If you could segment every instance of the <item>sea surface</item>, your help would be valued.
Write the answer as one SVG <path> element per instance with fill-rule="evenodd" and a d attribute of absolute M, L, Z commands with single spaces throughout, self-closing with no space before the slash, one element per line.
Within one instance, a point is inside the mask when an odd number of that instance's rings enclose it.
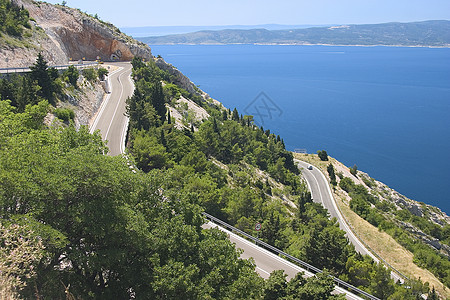
<path fill-rule="evenodd" d="M 311 154 L 323 149 L 331 156 L 349 166 L 357 165 L 358 169 L 367 172 L 372 177 L 383 182 L 409 198 L 439 207 L 450 214 L 450 48 L 372 47 L 340 46 L 180 45 L 165 46 L 151 46 L 154 55 L 162 55 L 165 60 L 178 68 L 203 90 L 229 108 L 237 108 L 241 114 L 253 114 L 257 124 L 282 137 L 288 150 L 305 149 Z"/>

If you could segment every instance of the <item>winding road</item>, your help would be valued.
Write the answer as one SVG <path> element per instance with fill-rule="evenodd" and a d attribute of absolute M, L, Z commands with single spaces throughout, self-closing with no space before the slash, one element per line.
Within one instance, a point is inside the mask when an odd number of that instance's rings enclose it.
<path fill-rule="evenodd" d="M 91 133 L 97 130 L 100 130 L 101 137 L 108 142 L 109 151 L 108 155 L 115 156 L 124 153 L 126 133 L 128 126 L 128 118 L 125 114 L 126 110 L 126 104 L 125 103 L 126 99 L 132 95 L 134 90 L 134 84 L 131 80 L 130 76 L 132 68 L 131 64 L 126 62 L 122 62 L 120 63 L 112 63 L 112 65 L 118 68 L 107 76 L 110 78 L 108 79 L 110 90 L 111 91 L 103 102 L 90 129 Z"/>
<path fill-rule="evenodd" d="M 108 154 L 112 156 L 123 154 L 125 149 L 125 139 L 128 126 L 128 118 L 125 114 L 125 100 L 132 95 L 134 90 L 134 85 L 130 77 L 132 67 L 130 63 L 114 63 L 117 69 L 109 74 L 109 82 L 111 93 L 107 95 L 100 108 L 89 131 L 93 132 L 99 129 L 101 135 L 104 140 L 108 141 L 108 146 L 110 150 Z M 299 272 L 305 272 L 305 276 L 310 277 L 314 274 L 276 255 L 269 251 L 258 246 L 251 242 L 213 223 L 209 222 L 202 227 L 207 228 L 216 227 L 227 233 L 230 240 L 239 248 L 243 250 L 241 257 L 245 259 L 251 258 L 255 261 L 256 267 L 256 271 L 264 278 L 268 278 L 272 271 L 282 269 L 286 273 L 288 278 L 292 278 Z M 307 180 L 311 188 L 314 199 L 322 199 L 328 186 L 327 182 L 323 176 L 322 180 L 319 175 L 320 171 L 316 170 L 314 173 L 316 177 L 307 176 Z M 335 293 L 345 293 L 347 299 L 362 299 L 362 298 L 340 287 L 336 286 Z M 297 161 L 300 166 L 303 162 Z M 331 213 L 333 217 L 335 213 Z"/>
<path fill-rule="evenodd" d="M 345 221 L 332 195 L 330 187 L 327 180 L 321 171 L 313 166 L 311 171 L 307 167 L 311 164 L 298 160 L 294 160 L 301 170 L 303 176 L 307 183 L 312 195 L 313 201 L 320 204 L 328 210 L 331 218 L 336 218 L 339 224 L 340 228 L 346 232 L 346 235 L 351 243 L 355 246 L 356 251 L 364 255 L 368 255 L 378 262 L 378 260 L 358 239 Z"/>
<path fill-rule="evenodd" d="M 368 255 L 377 263 L 381 260 L 371 252 L 367 248 L 351 230 L 337 206 L 336 202 L 332 194 L 328 181 L 322 172 L 317 168 L 313 166 L 311 170 L 308 169 L 309 163 L 295 159 L 293 160 L 301 170 L 303 178 L 305 179 L 312 194 L 313 201 L 319 203 L 328 210 L 331 218 L 336 218 L 341 229 L 345 231 L 350 243 L 354 245 L 356 251 L 363 255 Z M 393 271 L 391 273 L 391 277 L 396 281 L 404 282 L 404 279 L 400 275 Z"/>

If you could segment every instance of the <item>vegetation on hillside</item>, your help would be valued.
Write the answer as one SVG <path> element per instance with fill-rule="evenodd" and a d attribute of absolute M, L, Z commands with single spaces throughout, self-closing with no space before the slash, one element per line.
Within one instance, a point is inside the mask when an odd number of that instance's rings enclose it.
<path fill-rule="evenodd" d="M 102 67 L 97 70 L 93 68 L 88 68 L 84 69 L 80 72 L 76 67 L 70 66 L 62 72 L 50 67 L 41 54 L 39 54 L 34 65 L 30 66 L 31 72 L 26 74 L 11 74 L 4 78 L 0 78 L 0 99 L 11 100 L 11 105 L 15 107 L 17 112 L 24 112 L 28 105 L 35 105 L 43 100 L 47 101 L 53 106 L 57 106 L 60 100 L 65 99 L 68 91 L 79 90 L 84 83 L 84 80 L 91 82 L 101 79 L 109 72 Z M 74 119 L 74 112 L 68 108 L 56 108 L 53 112 L 58 118 L 66 122 Z"/>
<path fill-rule="evenodd" d="M 378 45 L 401 46 L 435 46 L 448 47 L 450 44 L 450 21 L 446 20 L 439 21 L 428 21 L 404 23 L 391 23 L 356 25 L 349 25 L 326 27 L 316 27 L 300 29 L 278 30 L 254 29 L 247 30 L 235 29 L 230 29 L 215 31 L 201 31 L 183 34 L 178 34 L 163 36 L 138 38 L 142 41 L 150 45 L 165 44 L 301 44 L 355 45 Z"/>
<path fill-rule="evenodd" d="M 199 99 L 195 101 L 209 112 L 210 117 L 199 124 L 187 124 L 183 130 L 177 130 L 173 120 L 167 115 L 167 105 L 174 105 L 173 97 L 191 96 L 179 87 L 175 87 L 171 77 L 152 62 L 146 64 L 136 58 L 133 62 L 133 76 L 136 80 L 136 91 L 128 101 L 127 109 L 130 121 L 128 146 L 137 166 L 149 174 L 166 178 L 162 187 L 165 193 L 176 192 L 187 195 L 207 212 L 251 234 L 256 222 L 262 223 L 261 238 L 268 243 L 284 250 L 293 255 L 346 280 L 383 299 L 410 299 L 427 292 L 428 287 L 417 282 L 414 289 L 406 289 L 393 283 L 388 269 L 375 263 L 369 258 L 357 254 L 340 229 L 335 219 L 330 220 L 327 211 L 313 202 L 305 184 L 300 181 L 297 167 L 293 162 L 292 154 L 286 150 L 280 137 L 254 125 L 251 116 L 242 116 L 235 110 L 231 111 Z M 161 92 L 162 80 L 165 84 Z"/>
<path fill-rule="evenodd" d="M 414 254 L 414 259 L 416 264 L 429 270 L 448 287 L 450 287 L 450 262 L 449 257 L 439 253 L 410 234 L 402 228 L 401 224 L 410 223 L 425 233 L 437 239 L 444 244 L 449 245 L 450 237 L 450 224 L 446 224 L 442 226 L 436 224 L 423 218 L 413 214 L 408 209 L 396 210 L 394 205 L 385 201 L 381 201 L 377 196 L 372 194 L 362 185 L 356 184 L 348 177 L 340 179 L 339 186 L 351 196 L 350 204 L 350 208 L 360 216 L 375 226 L 391 235 L 394 238 L 403 246 Z"/>
<path fill-rule="evenodd" d="M 131 172 L 124 158 L 103 155 L 108 151 L 99 134 L 89 134 L 87 126 L 77 130 L 71 125 L 44 126 L 43 120 L 51 109 L 47 99 L 35 103 L 42 96 L 37 96 L 20 111 L 10 100 L 0 100 L 0 233 L 1 298 L 16 299 L 42 298 L 51 299 L 73 298 L 92 299 L 131 298 L 146 299 L 173 299 L 182 297 L 192 299 L 294 299 L 300 297 L 307 299 L 343 299 L 331 294 L 333 283 L 326 273 L 306 280 L 299 276 L 288 282 L 280 272 L 274 272 L 266 283 L 257 275 L 251 261 L 239 259 L 239 253 L 229 241 L 225 234 L 216 229 L 204 230 L 200 226 L 205 222 L 200 213 L 210 194 L 215 201 L 219 191 L 216 184 L 225 180 L 226 174 L 199 152 L 178 153 L 184 163 L 170 167 L 170 156 L 163 168 L 154 168 L 149 172 Z M 229 189 L 220 190 L 231 198 L 228 215 L 232 216 L 232 210 L 254 217 L 253 202 L 261 201 L 254 188 L 242 187 L 236 191 Z M 189 137 L 191 131 L 178 131 L 172 128 L 173 136 L 158 135 L 169 145 Z M 182 181 L 183 189 L 171 188 L 180 184 L 176 180 Z M 274 208 L 284 210 L 283 205 L 279 202 Z M 278 219 L 274 214 L 270 221 L 276 223 Z M 156 117 L 155 122 L 163 123 L 162 118 Z M 246 174 L 235 169 L 244 179 Z M 261 139 L 265 133 L 258 129 Z M 180 178 L 184 174 L 193 176 Z M 275 237 L 267 234 L 266 239 Z"/>
<path fill-rule="evenodd" d="M 24 7 L 19 7 L 10 0 L 0 0 L 0 33 L 4 33 L 16 37 L 21 37 L 24 31 L 24 28 L 31 28 L 28 11 L 23 8 Z"/>
<path fill-rule="evenodd" d="M 85 126 L 78 131 L 71 125 L 44 126 L 43 120 L 50 110 L 49 101 L 56 102 L 62 87 L 77 89 L 78 70 L 71 68 L 60 74 L 49 68 L 42 57 L 38 57 L 30 75 L 10 77 L 0 80 L 0 119 L 0 230 L 18 233 L 1 236 L 0 257 L 2 292 L 10 298 L 25 297 L 63 298 L 68 295 L 78 298 L 138 298 L 161 299 L 184 297 L 191 299 L 217 298 L 282 299 L 332 299 L 332 282 L 326 274 L 305 280 L 298 276 L 288 283 L 282 273 L 275 271 L 265 283 L 255 272 L 252 262 L 238 259 L 239 255 L 223 233 L 216 230 L 202 230 L 203 218 L 200 213 L 204 210 L 250 233 L 257 221 L 262 223 L 261 239 L 290 253 L 383 299 L 413 299 L 429 289 L 419 282 L 411 282 L 412 290 L 393 284 L 388 269 L 356 253 L 337 224 L 320 205 L 313 202 L 305 184 L 300 181 L 291 153 L 285 150 L 283 140 L 268 130 L 254 126 L 251 118 L 202 100 L 200 96 L 188 93 L 174 83 L 173 78 L 150 62 L 146 64 L 136 58 L 133 62 L 136 91 L 128 101 L 128 112 L 130 116 L 129 149 L 137 165 L 144 172 L 132 173 L 123 159 L 105 156 L 107 149 L 98 134 L 91 135 Z M 178 130 L 166 107 L 181 95 L 192 99 L 209 113 L 209 119 Z M 66 122 L 73 117 L 70 111 L 59 109 L 53 112 Z M 17 272 L 17 254 L 26 259 L 20 265 L 28 267 Z M 95 78 L 93 71 L 83 71 L 83 76 Z M 20 252 L 9 245 L 18 245 L 21 241 Z"/>

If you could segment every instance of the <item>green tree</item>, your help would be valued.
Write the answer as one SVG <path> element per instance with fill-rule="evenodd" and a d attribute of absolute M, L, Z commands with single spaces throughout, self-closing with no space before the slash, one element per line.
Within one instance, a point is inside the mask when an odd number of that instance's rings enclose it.
<path fill-rule="evenodd" d="M 98 76 L 99 80 L 105 80 L 105 77 L 108 75 L 109 71 L 105 68 L 99 68 L 97 71 Z"/>
<path fill-rule="evenodd" d="M 306 240 L 304 250 L 306 261 L 319 268 L 325 268 L 337 275 L 342 274 L 345 270 L 345 266 L 350 253 L 354 251 L 351 245 L 349 244 L 344 232 L 340 230 L 337 224 L 333 226 L 329 226 L 322 228 L 316 222 L 316 226 L 313 225 L 309 233 L 306 237 Z"/>
<path fill-rule="evenodd" d="M 320 150 L 318 151 L 317 152 L 318 156 L 321 160 L 322 161 L 328 161 L 328 155 L 326 151 L 324 150 Z"/>
<path fill-rule="evenodd" d="M 39 53 L 37 58 L 35 64 L 30 67 L 31 71 L 31 78 L 36 81 L 41 88 L 38 92 L 38 95 L 43 98 L 48 100 L 51 104 L 55 104 L 55 98 L 54 94 L 56 90 L 55 81 L 55 75 L 52 70 L 48 68 L 48 65 L 41 53 Z"/>
<path fill-rule="evenodd" d="M 239 114 L 236 108 L 235 107 L 232 113 L 232 120 L 235 121 L 239 121 Z"/>
<path fill-rule="evenodd" d="M 286 290 L 287 286 L 286 279 L 286 275 L 283 270 L 276 270 L 271 273 L 269 277 L 265 283 L 264 296 L 263 300 L 274 300 L 283 299 L 286 295 Z"/>
<path fill-rule="evenodd" d="M 358 169 L 356 164 L 354 164 L 354 166 L 350 168 L 350 173 L 355 176 L 357 176 L 357 169 Z"/>
<path fill-rule="evenodd" d="M 335 172 L 333 165 L 330 163 L 327 167 L 327 169 L 330 179 L 331 184 L 334 186 L 338 185 L 337 184 Z"/>
<path fill-rule="evenodd" d="M 153 169 L 160 169 L 166 166 L 168 161 L 167 153 L 165 147 L 159 143 L 156 137 L 149 135 L 142 131 L 139 131 L 134 137 L 132 145 L 132 152 L 135 156 L 137 167 L 145 172 L 147 172 Z"/>
<path fill-rule="evenodd" d="M 85 78 L 87 80 L 90 82 L 94 82 L 97 78 L 98 76 L 96 70 L 93 68 L 86 68 L 82 70 L 82 74 Z"/>
<path fill-rule="evenodd" d="M 325 271 L 307 279 L 306 283 L 299 288 L 294 295 L 293 299 L 312 300 L 332 299 L 336 300 L 338 299 L 342 300 L 345 299 L 345 295 L 332 295 L 334 288 L 334 282 L 329 272 Z"/>
<path fill-rule="evenodd" d="M 374 266 L 371 276 L 371 281 L 369 287 L 370 293 L 375 296 L 381 299 L 387 299 L 390 295 L 394 293 L 395 289 L 394 290 L 393 279 L 390 278 L 391 270 L 387 268 L 380 263 Z"/>
<path fill-rule="evenodd" d="M 76 88 L 77 88 L 77 83 L 79 76 L 79 72 L 77 68 L 75 66 L 71 65 L 70 65 L 64 73 L 64 76 L 70 84 Z"/>

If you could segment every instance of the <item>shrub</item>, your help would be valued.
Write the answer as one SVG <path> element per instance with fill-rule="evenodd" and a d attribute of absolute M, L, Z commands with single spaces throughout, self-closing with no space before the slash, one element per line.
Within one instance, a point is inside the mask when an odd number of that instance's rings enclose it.
<path fill-rule="evenodd" d="M 65 122 L 69 122 L 69 120 L 74 120 L 75 114 L 73 110 L 72 109 L 64 108 L 56 108 L 53 112 L 55 116 L 59 119 L 63 120 Z"/>
<path fill-rule="evenodd" d="M 70 84 L 76 88 L 77 88 L 77 83 L 79 76 L 79 72 L 77 68 L 74 66 L 72 65 L 68 67 L 68 68 L 64 73 L 65 80 L 69 82 Z"/>
<path fill-rule="evenodd" d="M 100 80 L 104 80 L 105 78 L 105 76 L 107 76 L 109 72 L 107 69 L 103 68 L 99 68 L 97 71 L 98 77 Z"/>
<path fill-rule="evenodd" d="M 318 151 L 317 152 L 318 156 L 321 160 L 322 161 L 328 161 L 328 156 L 326 151 L 324 150 L 320 150 Z"/>
<path fill-rule="evenodd" d="M 88 69 L 83 69 L 82 74 L 89 82 L 92 82 L 96 80 L 98 75 L 97 74 L 95 69 L 91 68 L 86 68 Z"/>
<path fill-rule="evenodd" d="M 354 166 L 350 168 L 350 173 L 355 176 L 356 176 L 357 172 L 357 166 L 355 163 Z"/>

